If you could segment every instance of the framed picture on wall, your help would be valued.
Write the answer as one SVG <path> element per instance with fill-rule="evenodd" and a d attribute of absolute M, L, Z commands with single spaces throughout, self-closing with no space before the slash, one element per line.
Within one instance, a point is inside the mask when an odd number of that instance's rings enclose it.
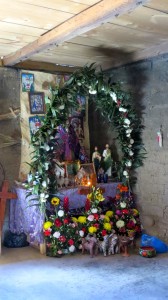
<path fill-rule="evenodd" d="M 44 114 L 45 112 L 44 97 L 44 93 L 42 92 L 31 92 L 29 93 L 29 97 L 30 113 L 33 114 Z"/>
<path fill-rule="evenodd" d="M 22 73 L 21 75 L 22 91 L 23 92 L 33 92 L 34 90 L 34 74 L 26 73 Z"/>
<path fill-rule="evenodd" d="M 33 136 L 43 124 L 44 116 L 40 116 L 36 115 L 36 116 L 29 117 L 29 121 L 30 135 Z"/>
<path fill-rule="evenodd" d="M 79 140 L 83 140 L 84 138 L 84 134 L 83 121 L 83 117 L 75 116 L 73 117 L 69 117 L 69 122 L 71 126 L 72 124 L 72 128 L 73 127 L 77 137 L 78 137 Z"/>

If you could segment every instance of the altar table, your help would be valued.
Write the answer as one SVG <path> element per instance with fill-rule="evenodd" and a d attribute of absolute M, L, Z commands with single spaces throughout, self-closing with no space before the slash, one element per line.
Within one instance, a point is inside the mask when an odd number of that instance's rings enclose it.
<path fill-rule="evenodd" d="M 9 225 L 11 232 L 19 234 L 23 232 L 29 236 L 29 241 L 33 244 L 37 243 L 39 245 L 43 244 L 44 242 L 43 232 L 42 231 L 44 219 L 44 214 L 40 212 L 39 207 L 37 206 L 33 206 L 29 207 L 30 204 L 33 205 L 33 201 L 29 201 L 35 198 L 34 194 L 33 196 L 26 197 L 27 190 L 21 187 L 15 187 L 13 191 L 18 195 L 16 201 L 10 201 Z M 78 192 L 78 187 L 74 187 L 76 188 L 66 189 L 60 190 L 55 196 L 59 197 L 62 203 L 65 196 L 69 198 L 69 209 L 77 209 L 85 206 L 86 199 L 86 195 L 80 195 Z M 104 184 L 96 185 L 104 190 L 103 194 L 107 202 L 109 196 L 113 198 L 116 194 L 116 190 L 118 183 L 108 183 Z"/>

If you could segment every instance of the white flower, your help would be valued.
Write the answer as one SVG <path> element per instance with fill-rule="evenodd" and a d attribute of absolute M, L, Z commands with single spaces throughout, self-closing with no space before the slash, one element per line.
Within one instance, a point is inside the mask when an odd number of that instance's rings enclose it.
<path fill-rule="evenodd" d="M 44 203 L 46 202 L 46 198 L 44 197 L 45 198 L 40 198 L 40 200 L 43 204 Z"/>
<path fill-rule="evenodd" d="M 121 208 L 125 208 L 126 207 L 126 203 L 124 202 L 120 202 L 120 206 Z"/>
<path fill-rule="evenodd" d="M 33 183 L 33 185 L 36 185 L 37 183 L 38 182 L 34 180 Z"/>
<path fill-rule="evenodd" d="M 125 223 L 123 220 L 118 220 L 116 223 L 117 228 L 121 228 L 124 227 Z"/>
<path fill-rule="evenodd" d="M 124 107 L 119 107 L 119 111 L 123 112 L 127 112 L 127 109 L 123 108 Z"/>
<path fill-rule="evenodd" d="M 93 213 L 97 213 L 98 212 L 97 208 L 92 208 L 91 211 Z"/>
<path fill-rule="evenodd" d="M 128 134 L 125 136 L 129 137 L 132 135 Z"/>
<path fill-rule="evenodd" d="M 59 210 L 58 212 L 58 216 L 61 217 L 65 216 L 64 215 L 64 211 L 63 210 Z"/>
<path fill-rule="evenodd" d="M 131 167 L 132 166 L 132 162 L 131 161 L 127 161 L 125 164 L 126 166 Z"/>
<path fill-rule="evenodd" d="M 44 181 L 43 180 L 42 185 L 45 189 L 47 186 L 47 185 L 46 181 Z"/>
<path fill-rule="evenodd" d="M 64 103 L 62 106 L 61 104 L 58 108 L 60 109 L 58 110 L 63 110 L 65 107 Z"/>
<path fill-rule="evenodd" d="M 116 93 L 112 92 L 111 91 L 110 95 L 113 100 L 113 101 L 117 103 L 117 97 Z"/>
<path fill-rule="evenodd" d="M 69 248 L 70 253 L 71 252 L 74 252 L 75 250 L 75 246 L 73 245 L 72 244 Z"/>
<path fill-rule="evenodd" d="M 128 172 L 127 171 L 123 171 L 123 174 L 124 176 L 128 176 Z"/>
<path fill-rule="evenodd" d="M 133 156 L 134 154 L 132 150 L 130 150 L 129 153 L 130 156 Z"/>
<path fill-rule="evenodd" d="M 133 144 L 134 143 L 134 139 L 130 139 L 130 144 Z"/>
<path fill-rule="evenodd" d="M 128 148 L 131 148 L 133 146 L 130 144 L 129 143 Z"/>
<path fill-rule="evenodd" d="M 49 196 L 49 194 L 47 194 L 46 193 L 45 198 L 48 198 Z"/>
<path fill-rule="evenodd" d="M 130 134 L 132 131 L 132 129 L 127 129 L 126 132 L 128 134 Z"/>
<path fill-rule="evenodd" d="M 124 118 L 124 123 L 128 125 L 130 125 L 131 122 L 130 121 L 127 117 L 125 120 Z"/>
<path fill-rule="evenodd" d="M 49 165 L 50 164 L 46 162 L 45 165 L 45 170 L 48 170 Z"/>
<path fill-rule="evenodd" d="M 95 90 L 89 90 L 89 93 L 92 94 L 96 94 L 98 92 Z"/>
<path fill-rule="evenodd" d="M 79 232 L 80 237 L 83 237 L 84 236 L 84 232 L 85 231 L 81 230 Z"/>
<path fill-rule="evenodd" d="M 93 221 L 94 220 L 94 216 L 93 215 L 90 215 L 86 218 L 90 221 Z"/>
<path fill-rule="evenodd" d="M 47 151 L 51 150 L 50 149 L 49 144 L 48 146 L 45 142 L 44 147 L 44 149 Z"/>
<path fill-rule="evenodd" d="M 41 193 L 40 196 L 40 198 L 44 198 L 45 197 L 45 193 Z"/>
<path fill-rule="evenodd" d="M 60 232 L 56 231 L 53 235 L 53 237 L 58 238 L 60 237 Z"/>

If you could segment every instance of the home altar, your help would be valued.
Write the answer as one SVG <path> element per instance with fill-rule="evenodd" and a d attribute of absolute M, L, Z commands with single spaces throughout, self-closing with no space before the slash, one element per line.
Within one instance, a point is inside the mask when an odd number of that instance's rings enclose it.
<path fill-rule="evenodd" d="M 14 191 L 17 195 L 17 201 L 10 201 L 10 212 L 9 216 L 10 220 L 9 224 L 11 232 L 19 234 L 22 232 L 26 233 L 28 235 L 30 244 L 35 244 L 42 245 L 44 242 L 43 232 L 44 214 L 40 212 L 39 207 L 35 205 L 35 200 L 34 200 L 36 196 L 33 195 L 26 197 L 28 191 L 22 187 L 14 187 Z M 76 209 L 81 208 L 85 206 L 86 198 L 86 194 L 79 194 L 79 187 L 74 187 L 76 188 L 64 189 L 61 190 L 55 195 L 60 198 L 61 203 L 63 203 L 64 196 L 69 198 L 69 209 Z M 104 191 L 103 194 L 107 202 L 109 197 L 115 197 L 118 183 L 107 183 L 105 184 L 98 184 L 97 186 Z"/>

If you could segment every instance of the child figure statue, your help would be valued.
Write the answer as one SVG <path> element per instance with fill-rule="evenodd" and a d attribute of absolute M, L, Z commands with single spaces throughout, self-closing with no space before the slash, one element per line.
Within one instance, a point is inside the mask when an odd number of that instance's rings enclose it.
<path fill-rule="evenodd" d="M 104 163 L 103 166 L 104 164 L 104 169 L 105 173 L 109 176 L 111 176 L 112 168 L 112 164 L 111 151 L 109 147 L 109 144 L 106 144 L 105 148 L 102 155 L 104 159 Z"/>
<path fill-rule="evenodd" d="M 99 166 L 100 168 L 101 156 L 99 152 L 98 153 L 98 148 L 99 147 L 95 146 L 94 151 L 92 155 L 92 161 L 94 165 L 96 174 L 98 174 Z"/>

